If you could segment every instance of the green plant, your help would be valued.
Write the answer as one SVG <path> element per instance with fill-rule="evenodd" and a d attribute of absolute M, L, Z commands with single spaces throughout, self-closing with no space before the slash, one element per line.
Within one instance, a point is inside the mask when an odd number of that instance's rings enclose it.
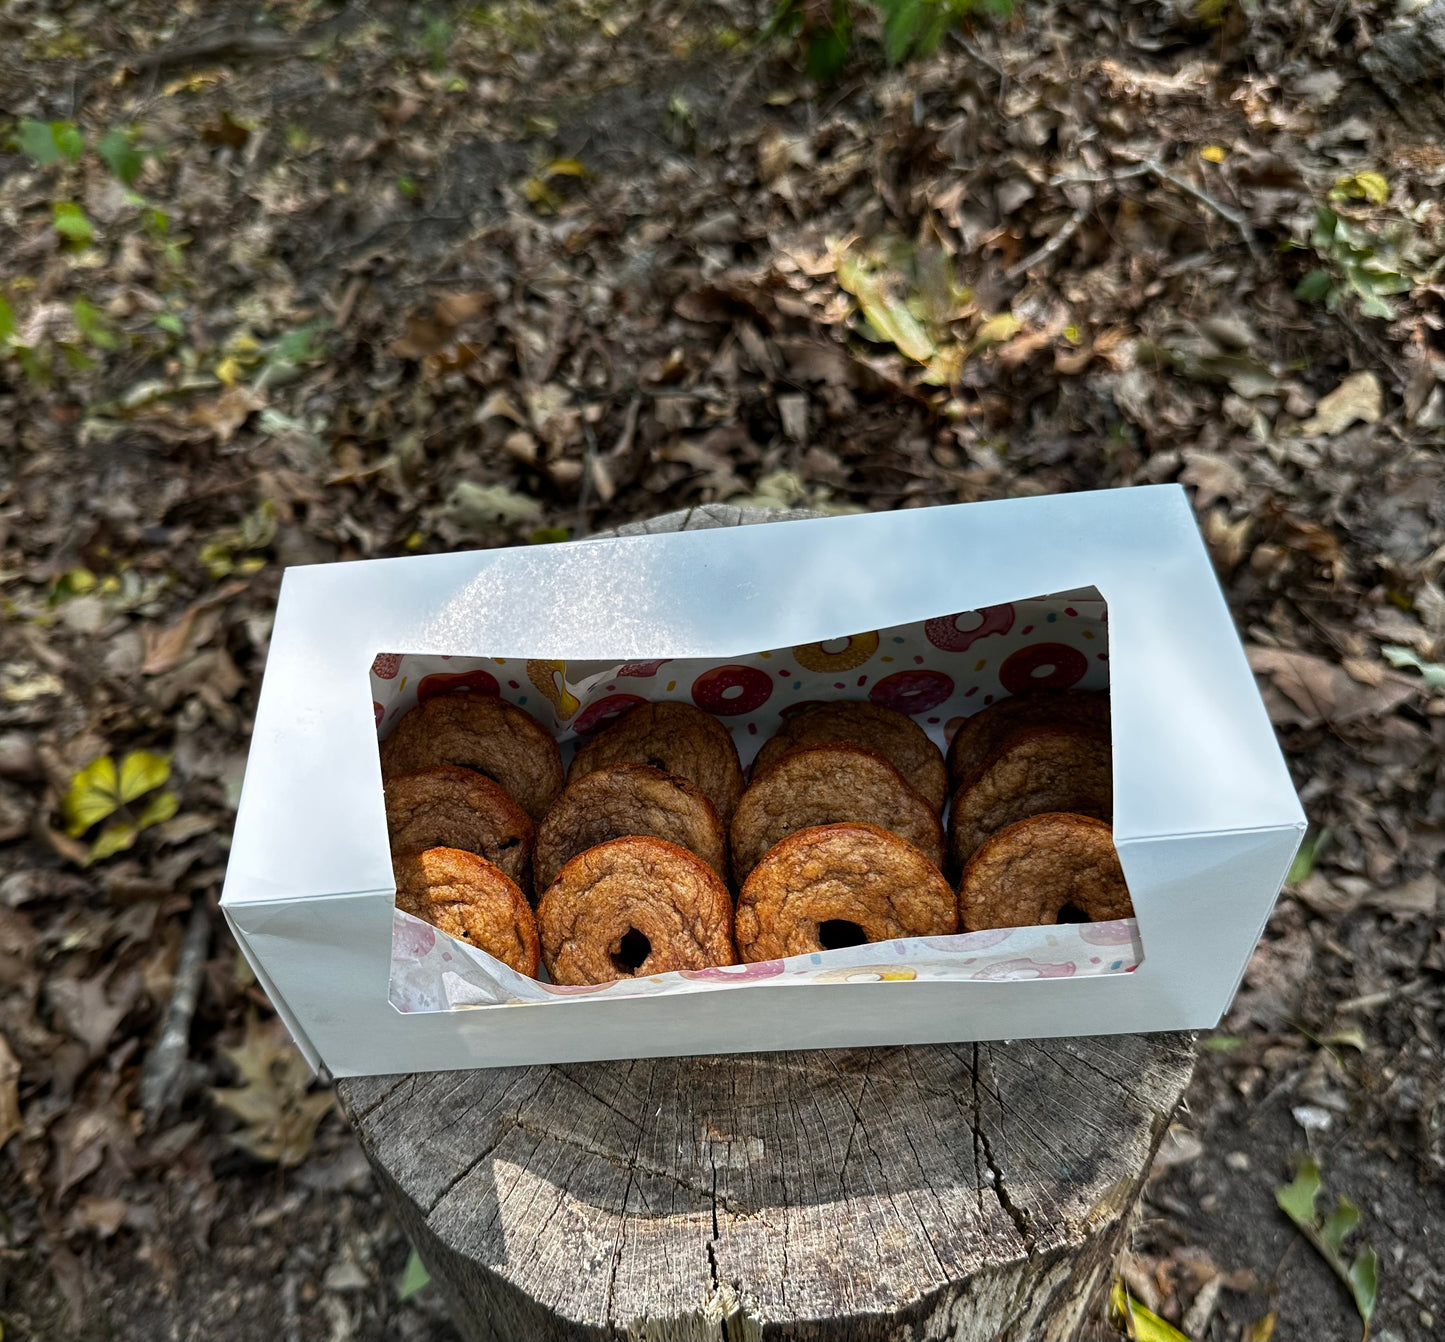
<path fill-rule="evenodd" d="M 1294 290 L 1297 298 L 1324 302 L 1330 311 L 1336 311 L 1349 295 L 1355 297 L 1363 314 L 1393 321 L 1397 310 L 1385 297 L 1407 292 L 1437 276 L 1445 262 L 1445 255 L 1427 262 L 1421 230 L 1408 218 L 1365 221 L 1347 218 L 1328 204 L 1318 207 L 1309 243 L 1325 265 L 1308 272 Z M 1378 185 L 1368 179 L 1378 175 L 1362 174 L 1348 181 L 1357 186 L 1361 199 L 1378 200 Z M 1331 197 L 1341 204 L 1346 197 L 1345 188 L 1337 188 Z"/>
<path fill-rule="evenodd" d="M 1294 1182 L 1276 1189 L 1276 1202 L 1351 1292 L 1364 1326 L 1364 1338 L 1368 1340 L 1370 1321 L 1376 1304 L 1378 1285 L 1378 1265 L 1376 1251 L 1367 1243 L 1359 1247 L 1350 1261 L 1345 1258 L 1344 1241 L 1356 1228 L 1360 1219 L 1360 1210 L 1343 1195 L 1339 1195 L 1336 1209 L 1324 1218 L 1319 1215 L 1317 1207 L 1322 1188 L 1319 1165 L 1311 1154 L 1299 1156 Z"/>
<path fill-rule="evenodd" d="M 1005 17 L 1012 13 L 1014 0 L 781 0 L 763 37 L 780 36 L 800 44 L 808 74 L 819 81 L 834 78 L 850 56 L 856 16 L 872 8 L 881 20 L 884 52 L 889 62 L 897 65 L 912 58 L 930 55 L 937 50 L 947 32 L 976 13 Z"/>

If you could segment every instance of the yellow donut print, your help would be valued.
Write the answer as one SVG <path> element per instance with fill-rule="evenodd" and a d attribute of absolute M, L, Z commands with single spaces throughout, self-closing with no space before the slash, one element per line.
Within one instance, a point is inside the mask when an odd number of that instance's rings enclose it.
<path fill-rule="evenodd" d="M 824 643 L 819 642 L 798 646 L 793 649 L 794 657 L 801 666 L 808 670 L 821 673 L 835 674 L 851 670 L 867 661 L 878 651 L 879 637 L 877 631 L 853 635 L 847 639 L 844 647 L 836 652 L 825 651 Z"/>
<path fill-rule="evenodd" d="M 812 981 L 821 983 L 848 982 L 915 981 L 918 975 L 914 969 L 889 965 L 887 966 L 856 966 L 840 968 L 823 971 L 815 976 Z"/>
<path fill-rule="evenodd" d="M 580 701 L 565 688 L 565 661 L 531 660 L 527 662 L 527 674 L 530 681 L 550 702 L 559 721 L 567 721 L 580 710 Z"/>

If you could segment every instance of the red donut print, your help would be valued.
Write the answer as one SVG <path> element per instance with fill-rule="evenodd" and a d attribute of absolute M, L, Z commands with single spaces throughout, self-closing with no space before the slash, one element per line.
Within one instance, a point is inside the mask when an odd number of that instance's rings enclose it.
<path fill-rule="evenodd" d="M 919 670 L 894 673 L 877 682 L 869 692 L 869 698 L 875 704 L 911 715 L 927 712 L 942 704 L 954 691 L 954 680 L 944 673 L 928 670 Z"/>
<path fill-rule="evenodd" d="M 678 971 L 683 979 L 710 982 L 749 981 L 778 976 L 784 972 L 784 962 L 780 959 L 733 966 L 721 966 L 692 970 L 685 969 Z"/>
<path fill-rule="evenodd" d="M 371 674 L 377 678 L 387 680 L 394 679 L 400 671 L 402 660 L 402 655 L 393 653 L 381 653 L 376 656 L 371 667 Z"/>
<path fill-rule="evenodd" d="M 385 709 L 383 705 L 374 701 L 373 706 L 375 720 L 375 724 L 379 729 L 385 713 Z"/>
<path fill-rule="evenodd" d="M 714 668 L 698 677 L 692 687 L 692 697 L 699 707 L 715 715 L 730 716 L 755 712 L 768 700 L 772 691 L 772 678 L 760 669 L 734 664 Z"/>
<path fill-rule="evenodd" d="M 654 661 L 643 661 L 626 663 L 619 667 L 616 674 L 617 678 L 627 677 L 648 678 L 655 676 L 657 672 L 670 659 L 663 659 Z"/>
<path fill-rule="evenodd" d="M 1016 617 L 1013 605 L 1006 603 L 971 612 L 962 612 L 925 621 L 925 635 L 934 646 L 949 652 L 964 652 L 980 639 L 993 634 L 1004 634 L 1012 629 Z M 960 626 L 960 621 L 970 622 L 976 618 L 980 621 L 965 628 Z"/>
<path fill-rule="evenodd" d="M 497 679 L 485 670 L 478 669 L 462 673 L 436 673 L 423 677 L 417 688 L 418 706 L 439 695 L 458 692 L 499 695 L 500 687 Z"/>
<path fill-rule="evenodd" d="M 597 701 L 582 711 L 573 724 L 574 730 L 583 735 L 589 734 L 612 722 L 632 708 L 646 701 L 639 696 L 630 694 L 614 694 Z"/>
<path fill-rule="evenodd" d="M 1074 685 L 1086 674 L 1088 663 L 1085 655 L 1066 645 L 1057 643 L 1042 643 L 1018 650 L 1007 658 L 1000 669 L 999 676 L 1003 687 L 1013 696 L 1035 689 L 1064 689 Z"/>

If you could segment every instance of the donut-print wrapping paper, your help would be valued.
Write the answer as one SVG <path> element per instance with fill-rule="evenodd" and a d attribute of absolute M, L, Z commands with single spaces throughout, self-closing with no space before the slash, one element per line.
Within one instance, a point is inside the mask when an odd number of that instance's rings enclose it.
<path fill-rule="evenodd" d="M 443 692 L 497 694 L 525 709 L 554 732 L 567 762 L 578 739 L 596 732 L 640 702 L 690 702 L 715 715 L 730 731 L 745 768 L 786 717 L 813 703 L 860 698 L 908 713 L 943 750 L 962 719 L 998 700 L 1032 688 L 1108 689 L 1107 609 L 1096 592 L 1080 591 L 1008 603 L 813 644 L 775 649 L 728 660 L 638 660 L 602 666 L 520 658 L 481 659 L 383 652 L 371 665 L 372 708 L 381 738 L 416 704 Z M 393 921 L 390 996 L 393 1006 L 408 1013 L 553 1001 L 582 994 L 617 997 L 713 991 L 766 980 L 770 985 L 903 980 L 970 981 L 1071 977 L 1130 972 L 1144 959 L 1135 920 L 997 930 L 868 944 L 750 965 L 658 975 L 578 988 L 557 986 L 520 976 L 485 954 L 397 910 Z"/>

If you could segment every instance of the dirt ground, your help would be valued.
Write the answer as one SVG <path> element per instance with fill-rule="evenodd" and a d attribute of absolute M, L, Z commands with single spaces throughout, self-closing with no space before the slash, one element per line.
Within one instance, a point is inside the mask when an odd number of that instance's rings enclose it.
<path fill-rule="evenodd" d="M 840 78 L 817 86 L 787 42 L 756 40 L 774 7 L 763 0 L 565 0 L 487 5 L 18 2 L 0 13 L 0 756 L 0 1326 L 8 1339 L 452 1339 L 434 1290 L 402 1291 L 408 1252 L 325 1088 L 312 1088 L 214 911 L 280 575 L 286 564 L 570 538 L 693 503 L 720 500 L 876 510 L 1179 479 L 1188 487 L 1312 824 L 1306 848 L 1228 1019 L 1201 1040 L 1198 1075 L 1160 1158 L 1122 1278 L 1133 1296 L 1197 1340 L 1349 1338 L 1362 1330 L 1350 1292 L 1275 1205 L 1304 1152 L 1318 1159 L 1327 1211 L 1344 1194 L 1362 1213 L 1345 1257 L 1371 1244 L 1380 1260 L 1375 1342 L 1434 1338 L 1445 1325 L 1445 951 L 1440 898 L 1445 829 L 1445 306 L 1445 152 L 1384 99 L 1361 64 L 1395 6 L 1346 0 L 1092 4 L 1020 0 L 1013 18 L 965 23 L 930 57 L 890 69 L 867 19 Z M 162 1047 L 166 1016 L 177 1011 L 184 1048 Z"/>

